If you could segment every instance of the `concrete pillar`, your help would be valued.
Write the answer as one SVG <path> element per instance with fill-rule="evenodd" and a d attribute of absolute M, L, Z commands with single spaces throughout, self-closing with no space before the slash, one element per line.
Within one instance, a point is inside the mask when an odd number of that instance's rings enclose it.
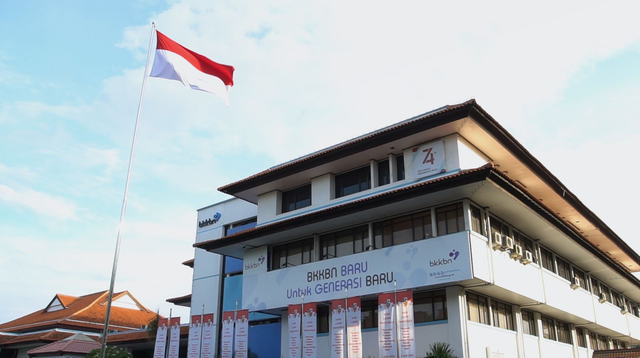
<path fill-rule="evenodd" d="M 455 354 L 460 358 L 469 358 L 467 332 L 466 296 L 463 288 L 459 286 L 446 287 L 448 324 L 448 342 L 455 351 Z"/>

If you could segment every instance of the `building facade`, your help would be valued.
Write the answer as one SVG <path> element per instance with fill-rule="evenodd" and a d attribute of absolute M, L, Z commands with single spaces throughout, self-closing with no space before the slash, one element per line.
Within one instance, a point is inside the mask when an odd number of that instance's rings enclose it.
<path fill-rule="evenodd" d="M 378 357 L 377 294 L 409 289 L 413 291 L 417 353 L 423 356 L 432 342 L 448 342 L 459 357 L 590 357 L 595 349 L 622 349 L 640 342 L 640 282 L 632 273 L 640 270 L 640 257 L 484 110 L 473 100 L 456 105 L 446 106 L 291 161 L 219 188 L 235 198 L 199 210 L 191 302 L 192 314 L 216 312 L 218 321 L 222 311 L 240 308 L 252 311 L 249 347 L 261 357 L 279 357 L 287 352 L 287 305 L 305 302 L 318 302 L 318 357 L 329 356 L 329 301 L 347 296 L 362 298 L 363 356 Z"/>

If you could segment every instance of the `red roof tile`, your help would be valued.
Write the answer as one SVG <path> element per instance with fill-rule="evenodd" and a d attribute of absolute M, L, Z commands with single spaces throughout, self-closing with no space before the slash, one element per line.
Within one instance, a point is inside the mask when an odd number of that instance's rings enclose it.
<path fill-rule="evenodd" d="M 73 335 L 71 337 L 48 344 L 31 350 L 27 352 L 30 356 L 43 354 L 62 353 L 58 355 L 62 355 L 65 353 L 72 353 L 87 354 L 93 350 L 101 347 L 101 344 L 94 340 L 83 335 Z M 73 337 L 83 336 L 86 339 L 78 339 Z"/>
<path fill-rule="evenodd" d="M 60 332 L 56 330 L 51 330 L 53 331 L 40 332 L 32 334 L 28 334 L 12 336 L 6 335 L 0 335 L 0 345 L 4 346 L 14 344 L 26 342 L 53 342 L 69 337 L 73 335 L 73 333 L 65 332 Z"/>

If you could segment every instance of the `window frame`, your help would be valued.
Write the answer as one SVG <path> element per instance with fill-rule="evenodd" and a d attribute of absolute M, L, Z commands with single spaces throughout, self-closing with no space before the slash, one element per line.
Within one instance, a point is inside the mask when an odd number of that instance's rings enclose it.
<path fill-rule="evenodd" d="M 307 207 L 312 205 L 312 190 L 311 183 L 303 185 L 286 191 L 281 192 L 281 213 L 285 213 L 294 211 L 302 208 Z M 302 194 L 303 196 L 300 200 L 298 198 Z M 304 197 L 305 194 L 308 194 L 308 198 Z M 293 203 L 293 208 L 289 207 Z M 307 199 L 308 203 L 304 204 Z M 292 201 L 287 199 L 294 199 Z"/>
<path fill-rule="evenodd" d="M 485 296 L 476 294 L 472 292 L 466 292 L 467 310 L 467 320 L 487 325 L 491 325 L 490 318 L 490 314 L 488 298 Z M 472 317 L 472 311 L 475 311 L 477 318 L 477 320 Z M 472 303 L 475 303 L 475 307 L 472 307 Z"/>
<path fill-rule="evenodd" d="M 414 323 L 421 323 L 443 321 L 448 319 L 448 315 L 446 301 L 446 291 L 444 290 L 425 291 L 413 294 Z M 431 308 L 429 313 L 427 309 L 422 310 L 418 310 L 421 305 L 424 305 Z M 418 313 L 425 312 L 425 319 L 420 318 Z M 437 307 L 439 303 L 441 306 L 441 315 L 438 314 Z"/>
<path fill-rule="evenodd" d="M 325 260 L 334 258 L 347 256 L 366 251 L 370 247 L 369 232 L 369 228 L 368 224 L 358 226 L 331 232 L 323 234 L 319 236 L 320 260 Z M 342 243 L 337 241 L 341 238 L 346 237 L 348 233 L 350 233 L 351 239 L 351 252 L 346 254 L 339 254 L 339 245 Z M 358 252 L 358 241 L 362 245 Z M 361 237 L 357 238 L 357 234 L 361 234 Z"/>
<path fill-rule="evenodd" d="M 313 237 L 309 237 L 307 238 L 291 241 L 281 244 L 272 246 L 270 250 L 271 255 L 270 266 L 270 271 L 286 268 L 292 266 L 304 265 L 308 263 L 315 262 L 315 241 Z M 300 264 L 290 263 L 290 257 L 297 254 L 290 255 L 288 251 L 296 249 L 299 244 L 300 248 Z M 284 265 L 280 263 L 283 256 L 281 255 L 276 256 L 276 251 L 281 253 L 283 249 L 285 253 L 285 261 Z M 305 254 L 309 254 L 305 261 Z M 305 250 L 310 247 L 310 250 Z M 276 266 L 276 260 L 278 261 Z"/>
<path fill-rule="evenodd" d="M 391 183 L 391 175 L 390 162 L 388 158 L 387 159 L 381 160 L 376 162 L 377 168 L 377 186 L 383 186 Z M 385 181 L 382 179 L 386 179 L 386 182 L 382 182 Z M 385 170 L 381 170 L 382 167 Z"/>
<path fill-rule="evenodd" d="M 434 208 L 435 215 L 436 236 L 442 236 L 455 233 L 465 231 L 466 229 L 465 220 L 465 211 L 463 201 L 460 201 L 436 207 Z M 454 232 L 449 229 L 450 222 L 451 220 L 455 220 L 455 224 L 456 228 Z M 441 222 L 444 226 L 446 232 L 441 232 Z M 452 218 L 449 217 L 449 213 L 455 213 L 456 216 Z M 444 220 L 441 221 L 441 215 L 444 215 Z"/>
<path fill-rule="evenodd" d="M 534 336 L 538 336 L 537 331 L 537 323 L 534 312 L 532 311 L 525 310 L 521 310 L 522 323 L 523 327 L 523 334 L 531 335 Z M 524 318 L 527 317 L 526 319 Z"/>
<path fill-rule="evenodd" d="M 372 188 L 371 167 L 372 166 L 369 165 L 354 169 L 334 176 L 334 183 L 335 187 L 334 190 L 335 198 L 347 196 L 371 189 Z M 343 182 L 350 179 L 354 179 L 358 183 L 345 186 Z M 357 185 L 358 190 L 352 192 L 350 191 L 345 194 L 345 188 L 349 188 Z"/>

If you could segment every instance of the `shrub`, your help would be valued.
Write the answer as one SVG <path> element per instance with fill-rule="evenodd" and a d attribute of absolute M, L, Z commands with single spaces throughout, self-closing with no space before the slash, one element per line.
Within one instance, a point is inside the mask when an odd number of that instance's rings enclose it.
<path fill-rule="evenodd" d="M 441 342 L 437 342 L 429 345 L 429 350 L 424 358 L 458 358 L 454 355 L 454 351 L 448 343 Z"/>

